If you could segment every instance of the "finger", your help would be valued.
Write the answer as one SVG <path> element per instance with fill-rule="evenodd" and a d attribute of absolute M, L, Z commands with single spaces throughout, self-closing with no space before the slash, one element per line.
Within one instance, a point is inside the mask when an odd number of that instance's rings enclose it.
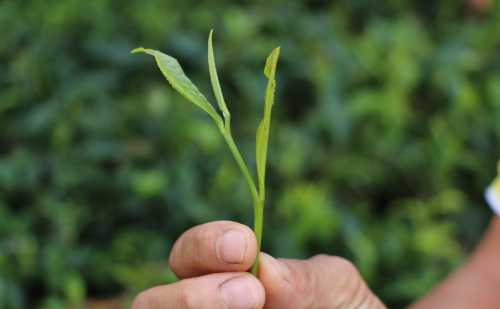
<path fill-rule="evenodd" d="M 373 294 L 365 283 L 352 263 L 342 258 L 320 255 L 304 261 L 281 259 L 277 260 L 265 253 L 261 253 L 258 276 L 266 292 L 266 300 L 265 309 L 276 309 L 289 308 L 302 309 L 337 308 L 341 309 L 356 308 L 385 308 L 378 298 Z"/>
<path fill-rule="evenodd" d="M 265 292 L 261 283 L 253 276 L 247 273 L 224 273 L 222 274 L 213 274 L 204 276 L 197 278 L 188 279 L 169 285 L 155 287 L 140 293 L 135 299 L 132 304 L 131 309 L 197 309 L 201 308 L 208 309 L 259 309 L 264 306 L 265 298 Z"/>
<path fill-rule="evenodd" d="M 219 221 L 197 226 L 189 230 L 182 235 L 175 244 L 169 258 L 170 267 L 179 279 L 190 278 L 212 273 L 245 271 L 249 269 L 253 263 L 256 257 L 257 247 L 257 241 L 255 235 L 251 229 L 244 225 L 238 223 L 227 221 Z"/>

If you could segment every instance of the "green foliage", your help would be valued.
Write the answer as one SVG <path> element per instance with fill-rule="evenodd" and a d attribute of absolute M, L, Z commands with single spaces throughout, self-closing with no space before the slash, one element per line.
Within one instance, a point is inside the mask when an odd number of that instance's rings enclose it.
<path fill-rule="evenodd" d="M 216 28 L 217 75 L 232 113 L 231 131 L 251 173 L 257 170 L 254 164 L 255 128 L 262 119 L 265 59 L 273 48 L 282 45 L 275 97 L 281 108 L 275 108 L 267 161 L 265 227 L 262 251 L 279 257 L 306 258 L 318 253 L 339 255 L 351 259 L 389 308 L 403 308 L 458 266 L 477 243 L 491 215 L 481 193 L 494 178 L 500 150 L 500 72 L 498 47 L 500 43 L 500 7 L 494 2 L 482 15 L 468 8 L 464 1 L 380 1 L 354 0 L 324 1 L 221 1 L 217 4 L 190 0 L 0 1 L 0 168 L 0 308 L 66 308 L 78 302 L 81 294 L 89 298 L 124 297 L 126 303 L 143 288 L 175 281 L 167 261 L 170 248 L 181 233 L 194 225 L 224 218 L 252 225 L 250 195 L 234 162 L 211 119 L 171 89 L 148 58 L 129 54 L 135 46 L 153 46 L 176 57 L 194 84 L 214 103 L 208 75 L 205 35 L 210 28 Z M 71 289 L 64 284 L 73 280 Z"/>

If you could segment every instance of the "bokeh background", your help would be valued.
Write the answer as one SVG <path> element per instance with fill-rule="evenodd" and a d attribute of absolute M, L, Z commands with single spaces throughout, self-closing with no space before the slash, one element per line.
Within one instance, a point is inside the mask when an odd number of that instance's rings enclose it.
<path fill-rule="evenodd" d="M 267 80 L 263 73 L 266 58 L 276 46 L 281 46 L 269 149 L 263 250 L 278 257 L 305 258 L 321 253 L 343 256 L 354 262 L 372 289 L 391 308 L 404 308 L 463 262 L 485 230 L 492 215 L 481 194 L 494 177 L 500 150 L 500 8 L 497 1 L 342 0 L 222 1 L 167 0 L 20 1 L 0 0 L 0 308 L 127 308 L 135 294 L 149 287 L 177 281 L 168 268 L 168 254 L 175 240 L 189 227 L 215 220 L 232 220 L 253 226 L 252 202 L 243 177 L 211 118 L 171 89 L 150 55 L 129 53 L 139 46 L 163 51 L 178 59 L 186 73 L 216 107 L 208 73 L 207 38 L 213 28 L 215 57 L 225 99 L 232 114 L 233 137 L 255 176 L 255 133 L 263 113 L 263 97 Z"/>

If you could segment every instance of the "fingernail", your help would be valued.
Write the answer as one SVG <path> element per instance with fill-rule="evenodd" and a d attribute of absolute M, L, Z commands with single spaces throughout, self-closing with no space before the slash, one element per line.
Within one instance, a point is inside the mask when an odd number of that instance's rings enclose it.
<path fill-rule="evenodd" d="M 273 257 L 263 252 L 261 252 L 261 254 L 270 260 L 276 269 L 280 274 L 282 277 L 282 278 L 291 283 L 292 281 L 291 274 L 288 268 L 284 263 L 279 261 Z"/>
<path fill-rule="evenodd" d="M 236 277 L 222 283 L 219 288 L 219 296 L 222 302 L 226 309 L 253 309 L 257 307 L 259 302 L 259 294 L 255 283 L 250 279 L 246 277 L 242 276 L 240 277 Z"/>
<path fill-rule="evenodd" d="M 246 247 L 246 242 L 245 237 L 242 231 L 238 229 L 231 229 L 223 232 L 218 236 L 216 243 L 216 250 L 217 256 L 220 261 L 224 263 L 231 264 L 242 264 L 245 253 Z"/>

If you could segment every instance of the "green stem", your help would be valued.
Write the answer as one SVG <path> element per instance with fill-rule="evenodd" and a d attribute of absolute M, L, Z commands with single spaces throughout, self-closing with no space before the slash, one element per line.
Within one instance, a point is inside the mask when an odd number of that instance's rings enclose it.
<path fill-rule="evenodd" d="M 257 277 L 260 254 L 261 244 L 262 235 L 263 221 L 263 215 L 264 201 L 262 200 L 256 205 L 254 205 L 254 214 L 255 218 L 254 223 L 254 232 L 257 238 L 258 246 L 257 255 L 253 265 L 252 264 L 251 272 L 253 275 Z"/>
<path fill-rule="evenodd" d="M 261 201 L 255 185 L 253 180 L 235 144 L 230 132 L 228 123 L 228 119 L 226 119 L 226 128 L 221 130 L 222 134 L 225 139 L 243 174 L 251 193 L 252 198 L 254 206 L 254 211 L 255 215 L 254 222 L 254 232 L 257 238 L 258 243 L 258 247 L 257 256 L 251 270 L 253 275 L 257 276 L 258 266 L 260 254 L 261 243 L 262 235 L 263 217 L 263 213 L 264 201 Z"/>
<path fill-rule="evenodd" d="M 231 134 L 224 130 L 223 135 L 224 137 L 243 174 L 249 188 L 251 192 L 252 199 L 254 203 L 254 207 L 259 202 L 259 198 L 258 193 L 252 178 L 233 140 Z"/>

